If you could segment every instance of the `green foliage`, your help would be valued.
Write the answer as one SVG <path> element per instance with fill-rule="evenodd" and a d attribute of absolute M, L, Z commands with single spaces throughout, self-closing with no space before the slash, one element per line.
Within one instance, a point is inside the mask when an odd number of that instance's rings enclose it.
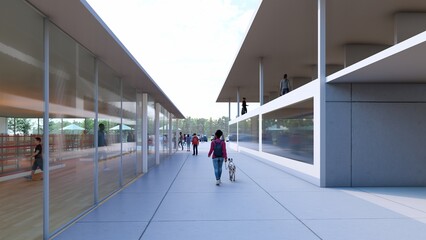
<path fill-rule="evenodd" d="M 178 127 L 182 130 L 178 130 L 185 134 L 191 134 L 195 133 L 199 135 L 205 135 L 209 137 L 214 134 L 217 129 L 221 129 L 224 133 L 224 137 L 228 135 L 228 128 L 229 118 L 227 117 L 223 117 L 213 120 L 212 118 L 208 119 L 202 118 L 193 118 L 189 117 L 187 118 L 178 120 Z"/>
<path fill-rule="evenodd" d="M 8 118 L 8 129 L 12 130 L 15 133 L 20 133 L 20 132 L 26 135 L 28 135 L 32 125 L 30 119 L 20 118 Z"/>

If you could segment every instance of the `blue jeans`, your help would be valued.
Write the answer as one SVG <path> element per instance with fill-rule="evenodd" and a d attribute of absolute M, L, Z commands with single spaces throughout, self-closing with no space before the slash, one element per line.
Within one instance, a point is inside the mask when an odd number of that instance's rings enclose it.
<path fill-rule="evenodd" d="M 222 167 L 224 159 L 224 158 L 219 157 L 221 158 L 214 158 L 212 159 L 215 173 L 216 179 L 216 180 L 220 180 L 222 172 Z"/>

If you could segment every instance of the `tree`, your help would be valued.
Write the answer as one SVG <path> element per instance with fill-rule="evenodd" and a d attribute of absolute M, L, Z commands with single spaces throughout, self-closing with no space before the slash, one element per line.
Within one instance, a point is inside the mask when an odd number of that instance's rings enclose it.
<path fill-rule="evenodd" d="M 8 118 L 8 129 L 13 130 L 14 134 L 18 133 L 16 132 L 21 132 L 25 135 L 28 135 L 31 128 L 31 122 L 29 119 L 23 118 Z"/>

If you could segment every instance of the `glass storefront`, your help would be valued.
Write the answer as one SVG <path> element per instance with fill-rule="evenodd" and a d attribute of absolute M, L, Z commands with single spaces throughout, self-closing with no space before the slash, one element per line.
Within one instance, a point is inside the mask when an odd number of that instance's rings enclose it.
<path fill-rule="evenodd" d="M 148 108 L 147 106 L 148 116 L 148 168 L 150 168 L 154 167 L 156 163 L 155 156 L 155 104 L 154 100 L 150 97 L 148 97 Z"/>
<path fill-rule="evenodd" d="M 95 113 L 93 96 L 95 92 L 94 71 L 94 57 L 86 50 L 77 44 L 67 35 L 53 25 L 50 28 L 50 61 L 49 92 L 50 102 L 49 137 L 50 201 L 50 228 L 51 232 L 65 224 L 93 205 L 94 181 L 93 161 L 94 153 L 94 127 Z"/>
<path fill-rule="evenodd" d="M 111 67 L 99 60 L 90 52 L 53 24 L 49 24 L 49 86 L 49 108 L 48 129 L 43 129 L 45 87 L 44 82 L 43 34 L 44 28 L 43 17 L 23 1 L 4 0 L 0 12 L 0 82 L 2 86 L 0 90 L 0 211 L 4 220 L 0 220 L 0 239 L 43 239 L 43 193 L 47 192 L 49 197 L 48 218 L 49 234 L 56 232 L 134 179 L 142 172 L 142 134 L 143 124 L 148 125 L 148 157 L 149 167 L 155 165 L 155 107 L 154 99 L 148 95 L 148 103 L 143 102 L 142 89 L 138 89 L 119 77 Z M 48 146 L 42 147 L 49 152 L 49 189 L 42 190 L 44 181 L 32 181 L 24 177 L 31 176 L 31 167 L 34 159 L 29 157 L 34 151 L 36 144 L 34 137 L 48 138 Z M 167 158 L 169 151 L 169 112 L 161 106 L 160 113 L 160 159 Z M 144 123 L 142 114 L 143 103 L 148 105 L 148 122 Z M 42 176 L 41 170 L 36 170 L 36 174 Z"/>
<path fill-rule="evenodd" d="M 262 115 L 262 130 L 263 134 L 262 139 L 262 146 L 263 152 L 270 153 L 279 156 L 288 158 L 307 163 L 313 164 L 313 100 L 311 99 Z"/>
<path fill-rule="evenodd" d="M 228 138 L 230 142 L 237 142 L 237 131 L 238 131 L 237 127 L 237 123 L 236 123 L 229 125 L 229 134 Z"/>
<path fill-rule="evenodd" d="M 168 157 L 168 153 L 169 147 L 168 148 L 169 135 L 168 137 L 169 131 L 169 122 L 168 113 L 166 109 L 162 107 L 161 106 L 160 115 L 160 122 L 159 126 L 160 126 L 159 130 L 160 134 L 159 133 L 160 139 L 160 162 Z"/>
<path fill-rule="evenodd" d="M 136 150 L 137 126 L 137 113 L 136 108 L 137 96 L 135 88 L 123 82 L 122 114 L 123 118 L 122 120 L 123 122 L 121 135 L 122 149 L 122 157 L 123 185 L 124 185 L 134 178 L 137 174 L 137 154 Z"/>
<path fill-rule="evenodd" d="M 38 124 L 42 125 L 43 112 L 43 18 L 32 9 L 26 5 L 24 1 L 4 0 L 0 9 L 0 123 L 0 165 L 1 169 L 0 178 L 0 211 L 1 215 L 0 226 L 0 239 L 41 239 L 43 232 L 43 200 L 42 195 L 43 185 L 42 181 L 34 182 L 23 178 L 30 171 L 32 160 L 29 156 L 34 151 L 35 145 L 34 136 L 40 136 L 37 130 Z M 15 179 L 11 176 L 20 176 Z"/>
<path fill-rule="evenodd" d="M 239 122 L 238 131 L 238 141 L 240 146 L 244 147 L 258 151 L 259 149 L 259 116 L 255 116 L 250 118 L 243 121 Z"/>

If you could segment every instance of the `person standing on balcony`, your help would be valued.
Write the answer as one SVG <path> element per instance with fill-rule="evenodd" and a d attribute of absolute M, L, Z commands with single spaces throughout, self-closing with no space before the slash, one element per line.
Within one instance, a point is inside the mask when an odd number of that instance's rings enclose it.
<path fill-rule="evenodd" d="M 284 74 L 284 76 L 282 80 L 280 82 L 280 96 L 281 96 L 289 92 L 290 90 L 290 82 L 287 77 L 287 74 Z"/>
<path fill-rule="evenodd" d="M 243 98 L 242 105 L 242 109 L 241 113 L 243 116 L 246 112 L 247 114 L 247 106 L 248 106 L 246 102 L 246 98 L 244 96 Z"/>

